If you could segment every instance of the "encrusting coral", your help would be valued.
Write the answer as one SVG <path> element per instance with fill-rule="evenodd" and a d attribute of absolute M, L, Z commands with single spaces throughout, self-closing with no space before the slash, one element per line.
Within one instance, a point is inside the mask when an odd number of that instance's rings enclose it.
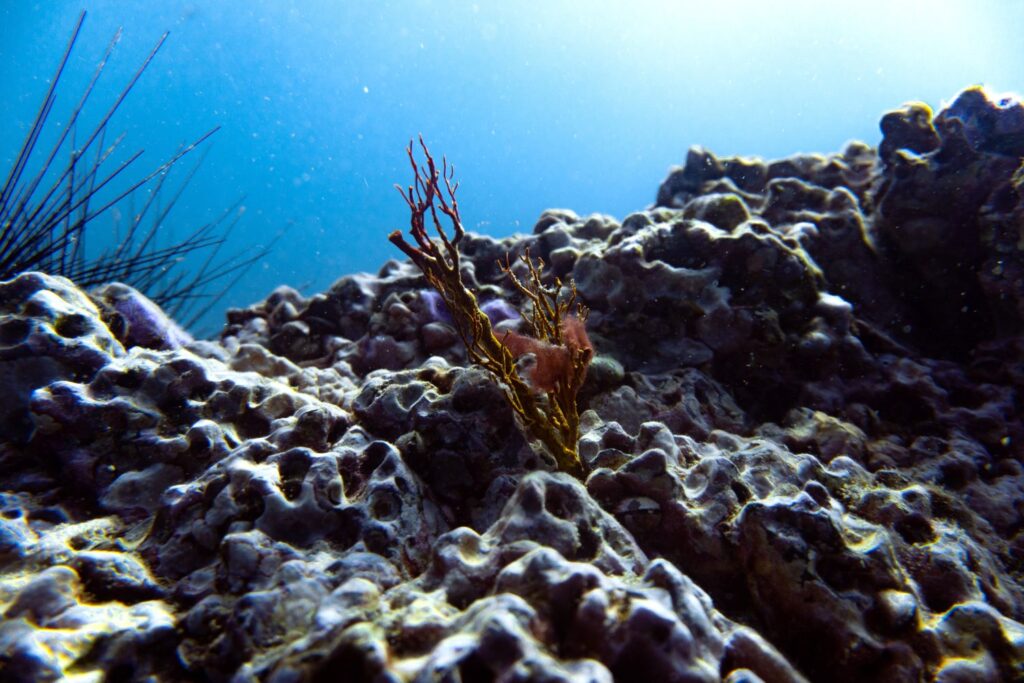
<path fill-rule="evenodd" d="M 764 160 L 694 151 L 662 184 L 655 206 L 622 219 L 546 210 L 530 233 L 498 238 L 471 233 L 425 238 L 429 220 L 457 214 L 448 170 L 423 169 L 409 195 L 416 229 L 405 248 L 443 288 L 428 287 L 415 261 L 387 262 L 377 274 L 353 273 L 309 298 L 284 285 L 247 309 L 233 310 L 220 340 L 188 340 L 154 304 L 124 285 L 87 293 L 63 277 L 25 272 L 0 288 L 0 562 L 0 680 L 323 681 L 421 681 L 698 682 L 1024 681 L 1024 419 L 1024 250 L 1019 248 L 1024 214 L 1024 102 L 969 89 L 934 116 L 915 105 L 887 116 L 880 148 L 852 142 L 841 153 Z M 510 381 L 548 410 L 552 391 L 582 383 L 577 451 L 587 482 L 541 468 L 506 397 Z M 478 358 L 489 352 L 519 374 L 497 383 L 459 344 L 459 326 Z M 589 307 L 584 329 L 603 353 L 571 379 L 563 374 L 590 351 L 571 282 Z M 961 283 L 974 275 L 968 311 L 936 274 L 944 263 Z M 970 328 L 951 338 L 951 321 Z"/>
<path fill-rule="evenodd" d="M 530 277 L 524 282 L 513 273 L 509 256 L 500 266 L 520 293 L 532 303 L 531 315 L 526 319 L 532 329 L 533 337 L 507 330 L 499 340 L 487 314 L 482 310 L 474 293 L 463 283 L 458 245 L 464 234 L 455 194 L 459 183 L 453 183 L 454 168 L 444 159 L 439 170 L 421 137 L 420 145 L 426 158 L 425 167 L 416 162 L 412 142 L 407 149 L 415 180 L 407 189 L 398 188 L 410 209 L 410 233 L 417 246 L 408 243 L 397 229 L 388 238 L 410 258 L 447 305 L 455 327 L 465 346 L 469 359 L 489 371 L 503 388 L 506 397 L 528 435 L 540 442 L 555 460 L 559 469 L 582 479 L 586 472 L 577 450 L 579 423 L 577 396 L 594 353 L 584 326 L 588 309 L 578 303 L 575 285 L 570 282 L 568 297 L 562 296 L 562 282 L 556 278 L 552 286 L 544 287 L 541 277 L 542 260 L 533 261 L 527 252 L 521 257 Z M 531 353 L 534 361 L 527 380 L 517 370 L 517 360 Z M 425 218 L 429 215 L 444 251 L 427 234 Z M 449 239 L 438 214 L 448 216 L 454 234 Z"/>

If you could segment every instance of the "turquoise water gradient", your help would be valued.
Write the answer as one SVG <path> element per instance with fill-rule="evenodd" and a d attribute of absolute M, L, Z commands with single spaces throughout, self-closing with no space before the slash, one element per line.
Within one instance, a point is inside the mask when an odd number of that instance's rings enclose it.
<path fill-rule="evenodd" d="M 205 2 L 101 0 L 89 3 L 0 1 L 0 76 L 5 100 L 0 116 L 0 168 L 10 164 L 81 8 L 90 11 L 54 115 L 65 117 L 118 25 L 125 31 L 95 98 L 92 117 L 109 101 L 165 29 L 171 36 L 113 125 L 127 133 L 126 147 L 147 149 L 143 165 L 155 166 L 177 147 L 215 125 L 222 125 L 196 182 L 175 212 L 180 230 L 203 221 L 245 194 L 246 212 L 230 247 L 242 250 L 287 230 L 277 248 L 229 295 L 226 305 L 247 305 L 282 283 L 318 292 L 343 273 L 375 269 L 398 254 L 384 236 L 408 220 L 392 184 L 410 179 L 403 147 L 417 133 L 456 163 L 462 184 L 460 199 L 467 227 L 496 235 L 530 230 L 540 211 L 554 206 L 621 217 L 650 203 L 669 166 L 683 162 L 688 145 L 702 144 L 719 154 L 781 156 L 800 151 L 838 151 L 851 137 L 877 143 L 879 114 L 910 99 L 938 106 L 964 86 L 982 81 L 998 91 L 1024 91 L 1024 1 L 916 2 L 615 2 L 295 1 L 226 0 Z"/>

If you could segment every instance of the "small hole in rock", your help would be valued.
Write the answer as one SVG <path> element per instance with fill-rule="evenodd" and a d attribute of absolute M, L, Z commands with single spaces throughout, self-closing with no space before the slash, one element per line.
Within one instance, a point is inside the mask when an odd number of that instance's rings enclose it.
<path fill-rule="evenodd" d="M 86 334 L 89 330 L 89 321 L 85 316 L 78 314 L 73 314 L 60 318 L 57 322 L 55 329 L 60 336 L 67 338 L 76 338 Z"/>
<path fill-rule="evenodd" d="M 4 345 L 11 345 L 19 343 L 28 337 L 31 327 L 27 321 L 22 319 L 12 319 L 0 325 L 0 342 Z"/>

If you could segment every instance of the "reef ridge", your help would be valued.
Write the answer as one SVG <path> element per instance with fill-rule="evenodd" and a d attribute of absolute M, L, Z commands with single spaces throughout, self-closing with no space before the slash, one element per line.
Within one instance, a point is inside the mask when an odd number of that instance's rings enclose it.
<path fill-rule="evenodd" d="M 970 87 L 937 113 L 915 102 L 883 115 L 879 147 L 853 141 L 838 153 L 765 161 L 693 148 L 658 188 L 655 204 L 622 219 L 550 209 L 528 234 L 497 239 L 467 232 L 460 245 L 464 278 L 495 325 L 513 326 L 524 303 L 499 266 L 529 249 L 552 274 L 577 286 L 595 356 L 580 394 L 579 455 L 589 474 L 579 482 L 526 440 L 501 390 L 484 370 L 469 363 L 449 316 L 412 263 L 389 260 L 376 275 L 354 273 L 309 298 L 284 285 L 253 306 L 231 311 L 217 340 L 195 340 L 142 295 L 123 284 L 85 293 L 67 279 L 30 271 L 0 285 L 0 680 L 98 680 L 317 681 L 820 681 L 1019 680 L 1024 677 L 1024 335 L 1024 103 Z"/>

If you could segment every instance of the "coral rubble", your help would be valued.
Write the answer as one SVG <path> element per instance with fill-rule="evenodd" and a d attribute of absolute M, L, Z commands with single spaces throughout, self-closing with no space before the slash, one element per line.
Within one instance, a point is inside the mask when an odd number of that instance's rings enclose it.
<path fill-rule="evenodd" d="M 664 180 L 654 205 L 621 221 L 560 210 L 543 213 L 531 235 L 497 239 L 466 233 L 460 238 L 461 277 L 494 327 L 515 330 L 525 298 L 501 270 L 528 250 L 577 286 L 596 354 L 580 392 L 579 454 L 589 475 L 577 481 L 526 441 L 500 385 L 469 359 L 448 311 L 414 264 L 389 261 L 377 275 L 351 275 L 311 298 L 283 286 L 249 309 L 233 310 L 218 341 L 193 340 L 140 294 L 122 285 L 85 293 L 63 278 L 28 272 L 0 285 L 0 611 L 0 680 L 57 679 L 259 681 L 821 681 L 1015 680 L 1024 677 L 1024 420 L 1024 104 L 969 88 L 937 114 L 917 103 L 884 115 L 879 149 L 853 142 L 839 154 L 782 159 L 720 158 L 698 147 Z"/>

